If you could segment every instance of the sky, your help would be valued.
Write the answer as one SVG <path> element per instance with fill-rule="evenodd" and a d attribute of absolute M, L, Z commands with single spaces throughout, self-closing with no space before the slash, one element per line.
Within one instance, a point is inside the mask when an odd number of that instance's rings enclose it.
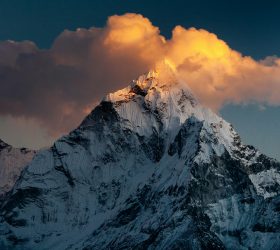
<path fill-rule="evenodd" d="M 279 13 L 280 1 L 180 1 L 176 0 L 170 1 L 127 1 L 123 0 L 101 1 L 72 0 L 64 1 L 52 1 L 32 0 L 10 1 L 1 0 L 0 8 L 0 138 L 15 146 L 24 146 L 37 149 L 51 144 L 53 140 L 75 128 L 90 109 L 107 93 L 127 85 L 129 81 L 145 71 L 164 54 L 173 61 L 199 97 L 204 103 L 214 109 L 233 125 L 245 143 L 254 145 L 268 155 L 280 159 L 280 134 L 279 130 L 280 116 L 280 99 L 278 92 L 280 85 L 280 74 L 278 57 L 280 53 Z M 139 27 L 131 37 L 127 32 L 134 26 Z M 135 13 L 143 16 L 127 16 L 126 13 Z M 192 59 L 198 52 L 202 55 L 199 59 Z M 117 14 L 122 18 L 115 18 L 107 19 Z M 203 44 L 198 49 L 192 44 Z M 203 83 L 209 86 L 206 92 Z M 199 76 L 192 72 L 197 70 Z M 205 47 L 208 51 L 200 50 Z M 208 53 L 209 49 L 215 53 Z"/>

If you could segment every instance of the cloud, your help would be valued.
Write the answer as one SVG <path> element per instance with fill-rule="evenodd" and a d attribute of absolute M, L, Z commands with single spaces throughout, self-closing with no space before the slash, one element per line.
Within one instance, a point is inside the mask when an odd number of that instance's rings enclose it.
<path fill-rule="evenodd" d="M 277 56 L 268 57 L 261 61 L 256 61 L 250 57 L 244 56 L 231 48 L 214 34 L 202 29 L 175 27 L 171 38 L 167 39 L 162 36 L 158 27 L 154 26 L 147 18 L 137 14 L 127 14 L 120 16 L 109 16 L 106 26 L 102 28 L 78 29 L 74 31 L 65 30 L 57 38 L 49 50 L 39 50 L 34 43 L 28 41 L 22 42 L 5 41 L 0 43 L 0 115 L 26 119 L 31 119 L 47 129 L 53 137 L 69 131 L 77 126 L 85 115 L 107 93 L 128 85 L 132 79 L 154 67 L 157 62 L 166 59 L 174 64 L 181 78 L 185 80 L 196 96 L 206 105 L 217 110 L 227 103 L 245 103 L 254 102 L 267 105 L 280 105 L 280 60 Z"/>
<path fill-rule="evenodd" d="M 4 141 L 15 147 L 25 147 L 35 149 L 40 149 L 48 145 L 48 146 L 52 144 L 55 140 L 55 138 L 50 137 L 45 128 L 38 126 L 38 123 L 32 119 L 28 119 L 8 116 L 0 117 L 0 138 Z"/>
<path fill-rule="evenodd" d="M 223 41 L 217 38 L 217 36 L 205 30 L 199 30 L 192 28 L 188 29 L 178 26 L 173 31 L 173 35 L 171 39 L 168 43 L 167 55 L 176 65 L 180 75 L 188 84 L 193 91 L 205 105 L 209 106 L 217 110 L 227 103 L 244 103 L 253 102 L 264 103 L 277 106 L 280 102 L 280 97 L 279 93 L 280 87 L 280 61 L 276 56 L 266 58 L 259 62 L 247 56 L 243 56 L 238 52 L 233 50 Z"/>
<path fill-rule="evenodd" d="M 9 40 L 5 41 L 0 42 L 0 56 L 1 54 L 0 61 L 0 65 L 7 66 L 14 66 L 15 63 L 19 54 L 25 54 L 34 53 L 38 51 L 38 49 L 34 43 L 30 41 L 17 42 Z"/>

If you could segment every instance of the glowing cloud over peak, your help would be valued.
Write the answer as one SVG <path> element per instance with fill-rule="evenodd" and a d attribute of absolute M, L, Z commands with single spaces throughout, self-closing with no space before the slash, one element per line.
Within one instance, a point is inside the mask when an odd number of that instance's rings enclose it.
<path fill-rule="evenodd" d="M 194 28 L 186 29 L 180 26 L 176 26 L 173 31 L 171 40 L 169 41 L 169 45 L 167 51 L 167 53 L 171 59 L 179 64 L 183 63 L 186 57 L 197 57 L 203 59 L 207 58 L 208 59 L 216 59 L 221 58 L 230 53 L 230 50 L 226 43 L 218 39 L 217 36 L 207 31 L 202 29 L 198 30 Z"/>
<path fill-rule="evenodd" d="M 157 27 L 153 26 L 149 19 L 145 18 L 141 15 L 137 14 L 130 13 L 120 16 L 117 15 L 109 17 L 105 30 L 104 35 L 104 43 L 107 49 L 113 53 L 131 53 L 138 56 L 139 60 L 143 60 L 149 63 L 153 63 L 164 54 L 163 50 L 165 42 L 165 38 L 160 35 L 160 31 Z"/>
<path fill-rule="evenodd" d="M 239 103 L 256 102 L 276 105 L 280 105 L 280 58 L 273 56 L 260 61 L 256 61 L 250 57 L 245 57 L 231 48 L 214 34 L 205 30 L 178 26 L 174 28 L 170 39 L 164 38 L 160 33 L 159 28 L 154 26 L 150 20 L 138 14 L 129 13 L 120 16 L 116 15 L 109 17 L 106 26 L 102 28 L 78 29 L 74 31 L 65 31 L 58 36 L 51 49 L 42 51 L 31 42 L 18 43 L 0 42 L 0 57 L 6 60 L 0 60 L 0 75 L 6 76 L 1 78 L 0 93 L 0 115 L 20 116 L 38 121 L 55 134 L 68 131 L 78 125 L 85 113 L 106 94 L 122 88 L 143 73 L 155 68 L 162 62 L 174 73 L 188 85 L 201 102 L 217 110 L 223 105 L 230 102 Z M 49 105 L 50 97 L 56 109 Z"/>
<path fill-rule="evenodd" d="M 145 18 L 142 15 L 129 13 L 122 16 L 117 15 L 109 17 L 107 24 L 108 28 L 108 32 L 106 36 L 105 43 L 112 43 L 110 42 L 127 45 L 130 44 L 135 44 L 142 41 L 146 38 L 150 38 L 150 37 L 159 35 L 159 29 L 153 26 L 149 19 Z"/>

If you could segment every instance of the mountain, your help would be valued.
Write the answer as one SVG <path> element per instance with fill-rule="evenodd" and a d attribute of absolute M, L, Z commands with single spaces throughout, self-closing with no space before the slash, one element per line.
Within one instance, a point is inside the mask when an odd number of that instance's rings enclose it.
<path fill-rule="evenodd" d="M 6 192 L 8 192 L 12 188 L 19 176 L 24 167 L 31 161 L 35 153 L 35 151 L 24 148 L 14 148 L 6 143 L 0 139 L 0 200 Z"/>
<path fill-rule="evenodd" d="M 267 249 L 280 249 L 280 164 L 262 154 L 254 147 L 244 145 L 231 125 L 210 110 L 202 106 L 191 93 L 186 84 L 178 79 L 175 72 L 167 64 L 162 64 L 155 70 L 141 76 L 126 88 L 107 95 L 95 109 L 88 115 L 77 129 L 56 141 L 50 149 L 37 153 L 32 161 L 23 171 L 12 191 L 8 193 L 0 210 L 0 249 Z"/>

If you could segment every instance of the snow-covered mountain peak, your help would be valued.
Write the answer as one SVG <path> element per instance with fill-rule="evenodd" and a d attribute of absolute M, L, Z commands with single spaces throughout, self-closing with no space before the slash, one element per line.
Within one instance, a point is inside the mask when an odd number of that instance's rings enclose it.
<path fill-rule="evenodd" d="M 182 83 L 181 86 L 178 86 L 180 82 L 176 69 L 168 60 L 164 60 L 157 63 L 154 68 L 147 73 L 143 75 L 142 75 L 135 81 L 133 81 L 134 84 L 140 86 L 142 89 L 147 90 L 150 88 L 160 88 L 167 89 L 179 87 L 180 88 L 187 88 L 187 87 L 186 83 Z M 190 91 L 189 88 L 188 91 Z"/>
<path fill-rule="evenodd" d="M 116 110 L 118 110 L 120 115 L 127 120 L 131 120 L 127 113 L 129 112 L 128 107 L 133 114 L 139 116 L 139 111 L 143 113 L 143 110 L 138 110 L 139 107 L 145 110 L 149 109 L 153 112 L 161 113 L 169 121 L 174 118 L 180 120 L 180 124 L 184 123 L 187 118 L 194 115 L 201 120 L 209 120 L 210 118 L 215 121 L 222 120 L 217 115 L 207 108 L 200 105 L 198 101 L 190 89 L 187 83 L 178 77 L 176 70 L 167 60 L 165 60 L 155 66 L 155 68 L 146 73 L 141 75 L 130 83 L 127 87 L 113 93 L 109 93 L 102 101 L 113 103 Z"/>
<path fill-rule="evenodd" d="M 122 128 L 134 132 L 139 136 L 147 138 L 153 137 L 157 140 L 162 140 L 162 149 L 167 151 L 169 146 L 178 134 L 182 127 L 192 122 L 201 124 L 201 131 L 199 136 L 207 138 L 209 135 L 213 138 L 203 139 L 205 141 L 201 145 L 204 149 L 204 153 L 196 158 L 200 161 L 210 161 L 213 148 L 215 153 L 219 155 L 223 154 L 225 149 L 231 153 L 234 149 L 233 142 L 237 134 L 228 123 L 209 109 L 199 104 L 189 89 L 188 85 L 177 77 L 176 71 L 166 61 L 157 65 L 154 70 L 142 75 L 135 80 L 127 87 L 123 89 L 107 95 L 105 99 L 100 104 L 83 122 L 80 128 L 84 130 L 88 127 L 90 131 L 95 126 L 96 122 L 100 117 L 104 118 L 108 113 L 114 114 L 115 118 Z M 111 127 L 108 127 L 108 134 L 110 134 Z M 217 143 L 212 143 L 214 136 Z M 102 114 L 98 113 L 102 110 Z"/>
<path fill-rule="evenodd" d="M 148 95 L 156 97 L 164 98 L 171 92 L 183 92 L 191 98 L 193 102 L 197 102 L 195 98 L 191 92 L 186 82 L 180 80 L 174 67 L 166 60 L 156 64 L 154 68 L 145 74 L 141 75 L 135 80 L 133 80 L 129 86 L 125 88 L 109 94 L 103 100 L 113 102 L 126 101 L 130 99 L 136 95 L 140 95 L 144 96 Z"/>
<path fill-rule="evenodd" d="M 261 154 L 254 147 L 243 145 L 238 135 L 229 124 L 210 110 L 199 104 L 193 96 L 185 83 L 180 81 L 171 65 L 165 63 L 134 81 L 126 88 L 108 95 L 85 119 L 80 126 L 69 134 L 57 140 L 51 148 L 38 152 L 31 163 L 25 168 L 13 189 L 8 194 L 0 209 L 0 249 L 172 249 L 262 249 L 280 249 L 280 164 Z"/>
<path fill-rule="evenodd" d="M 225 147 L 230 153 L 233 147 L 232 144 L 236 135 L 230 124 L 225 121 L 209 109 L 199 104 L 199 103 L 191 92 L 186 82 L 179 79 L 176 70 L 166 60 L 156 65 L 154 70 L 142 75 L 132 82 L 128 87 L 107 95 L 100 104 L 81 124 L 81 128 L 90 127 L 96 123 L 97 115 L 97 110 L 106 108 L 106 112 L 111 112 L 116 114 L 122 127 L 135 132 L 140 136 L 155 136 L 164 138 L 166 149 L 169 143 L 173 140 L 183 125 L 189 121 L 193 120 L 203 123 L 204 133 L 214 134 L 219 141 L 220 145 L 207 145 L 207 147 L 214 147 L 220 155 L 223 153 Z"/>
<path fill-rule="evenodd" d="M 113 93 L 108 94 L 102 101 L 112 103 L 115 109 L 123 120 L 128 122 L 141 134 L 149 133 L 146 128 L 151 131 L 151 128 L 158 128 L 158 122 L 160 121 L 161 125 L 160 130 L 169 130 L 174 128 L 185 122 L 185 120 L 193 114 L 198 112 L 201 118 L 201 108 L 193 94 L 191 92 L 187 84 L 179 79 L 175 70 L 167 61 L 163 61 L 155 66 L 155 69 L 151 70 L 147 73 L 140 76 L 135 80 L 133 80 L 129 86 Z"/>

